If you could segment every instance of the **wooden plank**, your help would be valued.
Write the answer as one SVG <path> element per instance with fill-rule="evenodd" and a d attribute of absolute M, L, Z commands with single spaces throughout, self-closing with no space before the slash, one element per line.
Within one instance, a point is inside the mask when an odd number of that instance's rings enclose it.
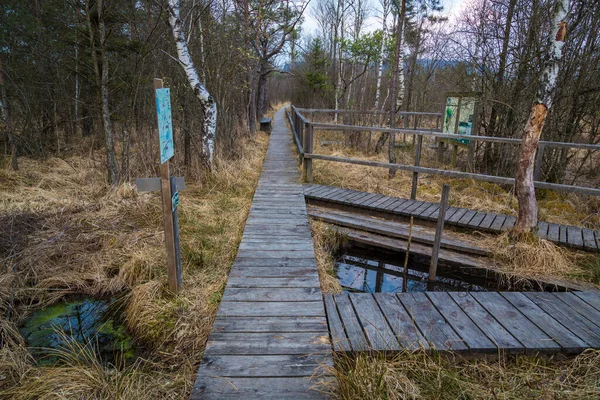
<path fill-rule="evenodd" d="M 559 225 L 554 223 L 549 223 L 548 227 L 548 231 L 547 240 L 554 242 L 558 242 L 559 240 Z"/>
<path fill-rule="evenodd" d="M 430 218 L 431 215 L 439 210 L 440 206 L 439 204 L 434 203 L 432 204 L 420 214 L 420 217 L 423 218 L 428 219 L 432 219 L 433 221 L 433 218 Z"/>
<path fill-rule="evenodd" d="M 423 202 L 419 201 L 414 201 L 414 203 L 408 207 L 403 210 L 402 212 L 408 215 L 415 215 L 415 210 L 417 210 L 422 204 L 423 206 Z"/>
<path fill-rule="evenodd" d="M 598 331 L 598 327 L 586 319 L 581 317 L 563 302 L 547 293 L 541 293 L 529 292 L 524 294 L 540 308 L 550 314 L 553 318 L 571 331 L 580 338 L 593 347 L 600 347 L 600 331 Z"/>
<path fill-rule="evenodd" d="M 266 259 L 267 258 L 250 258 L 238 257 L 234 263 L 234 268 L 257 267 L 271 268 L 276 267 L 280 268 L 287 267 L 311 267 L 315 268 L 316 273 L 316 260 L 311 257 L 299 259 L 296 258 L 292 259 L 286 257 Z"/>
<path fill-rule="evenodd" d="M 516 218 L 512 216 L 507 216 L 501 228 L 502 232 L 503 231 L 509 230 L 513 228 L 516 222 Z"/>
<path fill-rule="evenodd" d="M 479 228 L 479 226 L 483 221 L 487 215 L 487 213 L 483 212 L 477 212 L 470 221 L 467 225 L 467 226 L 472 228 L 475 229 Z"/>
<path fill-rule="evenodd" d="M 345 333 L 344 328 L 334 301 L 332 295 L 326 294 L 323 298 L 327 316 L 327 320 L 331 339 L 333 347 L 336 352 L 347 352 L 351 351 L 351 346 Z"/>
<path fill-rule="evenodd" d="M 550 315 L 545 312 L 527 298 L 523 293 L 513 292 L 506 292 L 501 295 L 506 299 L 543 331 L 562 347 L 564 352 L 579 352 L 586 348 L 587 344 L 576 336 L 570 331 L 559 323 Z"/>
<path fill-rule="evenodd" d="M 455 213 L 451 216 L 446 218 L 445 221 L 447 223 L 456 225 L 457 223 L 469 210 L 464 208 L 458 208 Z"/>
<path fill-rule="evenodd" d="M 560 346 L 534 324 L 498 293 L 492 292 L 474 292 L 470 294 L 507 330 L 525 347 L 526 352 L 543 352 L 556 351 L 560 350 Z"/>
<path fill-rule="evenodd" d="M 548 235 L 548 223 L 543 221 L 541 221 L 538 223 L 538 227 L 537 236 L 541 239 L 547 239 Z"/>
<path fill-rule="evenodd" d="M 578 227 L 572 226 L 567 226 L 567 234 L 568 244 L 572 246 L 581 249 L 585 248 L 584 247 L 583 240 L 583 236 L 582 229 Z"/>
<path fill-rule="evenodd" d="M 428 202 L 423 202 L 423 204 L 414 211 L 414 215 L 420 218 L 422 218 L 422 214 L 431 207 L 433 206 L 433 204 Z"/>
<path fill-rule="evenodd" d="M 386 318 L 390 326 L 395 334 L 398 341 L 402 347 L 410 350 L 429 349 L 429 345 L 426 340 L 416 326 L 411 316 L 393 293 L 375 293 L 374 297 Z"/>
<path fill-rule="evenodd" d="M 240 399 L 252 399 L 250 398 L 269 400 L 292 399 L 324 399 L 323 388 L 319 387 L 318 380 L 308 378 L 270 377 L 262 377 L 259 379 L 251 377 L 233 377 L 225 379 L 216 379 L 212 376 L 207 376 L 203 375 L 198 377 L 193 387 L 190 400 L 217 400 Z"/>
<path fill-rule="evenodd" d="M 311 377 L 317 369 L 321 367 L 328 366 L 332 367 L 333 362 L 330 357 L 326 357 L 318 354 L 310 354 L 308 355 L 225 355 L 205 356 L 202 362 L 206 365 L 204 369 L 205 373 L 210 375 L 222 377 L 261 377 L 265 376 L 276 377 Z"/>
<path fill-rule="evenodd" d="M 376 302 L 370 293 L 351 293 L 349 297 L 353 305 L 364 332 L 370 343 L 371 349 L 376 351 L 393 350 L 399 350 L 399 346 L 394 334 L 388 325 Z"/>
<path fill-rule="evenodd" d="M 442 292 L 428 292 L 427 296 L 431 301 L 440 313 L 458 334 L 467 345 L 471 352 L 486 352 L 491 353 L 499 351 L 497 347 L 485 334 L 450 297 L 448 293 Z"/>
<path fill-rule="evenodd" d="M 468 226 L 470 222 L 477 213 L 477 212 L 473 210 L 469 210 L 457 221 L 457 225 L 462 226 Z"/>
<path fill-rule="evenodd" d="M 287 278 L 304 277 L 318 277 L 315 267 L 300 267 L 290 266 L 286 268 L 260 267 L 252 267 L 239 268 L 233 268 L 230 273 L 229 277 L 248 278 L 254 277 L 259 278 L 265 277 L 266 278 L 275 277 L 282 278 L 289 277 Z"/>
<path fill-rule="evenodd" d="M 334 300 L 337 306 L 338 312 L 344 326 L 345 330 L 347 336 L 353 351 L 366 351 L 369 349 L 369 345 L 349 299 L 347 294 L 338 294 L 334 296 Z"/>
<path fill-rule="evenodd" d="M 507 216 L 505 215 L 500 214 L 498 215 L 497 215 L 492 224 L 490 227 L 491 230 L 496 231 L 500 231 L 505 221 Z"/>
<path fill-rule="evenodd" d="M 594 250 L 594 251 L 598 250 L 594 236 L 594 232 L 590 229 L 586 228 L 583 228 L 582 231 L 583 236 L 584 248 L 590 250 Z"/>
<path fill-rule="evenodd" d="M 246 316 L 244 317 L 259 316 L 263 317 L 278 316 L 297 316 L 314 317 L 325 316 L 323 303 L 320 299 L 319 301 L 310 301 L 300 303 L 296 302 L 237 302 L 221 301 L 219 308 L 219 316 L 227 317 Z"/>
<path fill-rule="evenodd" d="M 321 295 L 320 288 L 316 287 L 308 288 L 238 288 L 226 287 L 223 296 L 223 301 L 243 301 L 266 302 L 278 301 L 291 302 L 320 301 L 321 299 Z"/>
<path fill-rule="evenodd" d="M 480 224 L 479 227 L 481 229 L 489 230 L 495 219 L 497 215 L 493 213 L 486 213 L 486 215 Z"/>
<path fill-rule="evenodd" d="M 392 211 L 396 208 L 408 200 L 404 199 L 396 199 L 392 202 L 382 208 L 387 211 Z"/>
<path fill-rule="evenodd" d="M 437 350 L 450 350 L 459 352 L 468 350 L 467 346 L 454 330 L 445 320 L 436 309 L 429 299 L 422 293 L 417 292 L 413 293 L 398 293 L 397 296 L 408 312 L 427 341 Z"/>
<path fill-rule="evenodd" d="M 450 292 L 449 295 L 458 305 L 471 319 L 491 340 L 501 351 L 510 353 L 517 352 L 523 352 L 525 347 L 508 331 L 484 308 L 468 293 Z"/>
<path fill-rule="evenodd" d="M 406 201 L 394 209 L 393 212 L 399 214 L 404 214 L 404 210 L 407 208 L 408 208 L 414 204 L 416 202 L 412 200 L 408 200 Z"/>
<path fill-rule="evenodd" d="M 236 288 L 314 288 L 318 288 L 320 284 L 318 277 L 313 276 L 293 277 L 285 277 L 255 278 L 247 277 L 243 278 L 239 277 L 229 277 L 227 281 L 227 287 Z"/>
<path fill-rule="evenodd" d="M 580 315 L 598 327 L 596 331 L 600 333 L 600 312 L 590 305 L 581 299 L 571 292 L 556 292 L 551 294 L 565 303 Z"/>
<path fill-rule="evenodd" d="M 328 334 L 325 332 L 303 333 L 272 332 L 262 333 L 212 333 L 208 340 L 206 348 L 206 353 L 212 356 L 229 354 L 234 355 L 276 355 L 280 354 L 295 355 L 313 354 L 322 353 L 328 354 L 331 350 L 331 346 Z"/>
<path fill-rule="evenodd" d="M 559 225 L 559 242 L 562 243 L 567 243 L 567 230 L 565 225 Z"/>
<path fill-rule="evenodd" d="M 371 204 L 373 204 L 382 199 L 384 196 L 380 194 L 375 194 L 375 196 L 369 198 L 369 197 L 364 201 L 362 201 L 358 204 L 363 208 L 369 208 Z"/>
<path fill-rule="evenodd" d="M 589 305 L 593 307 L 597 310 L 600 311 L 600 293 L 596 292 L 583 292 L 580 291 L 572 293 L 575 295 L 584 301 Z"/>
<path fill-rule="evenodd" d="M 256 333 L 265 332 L 323 332 L 327 330 L 327 321 L 324 316 L 316 317 L 308 317 L 304 316 L 298 317 L 227 317 L 217 316 L 212 327 L 212 332 L 222 332 L 235 333 L 252 332 Z"/>

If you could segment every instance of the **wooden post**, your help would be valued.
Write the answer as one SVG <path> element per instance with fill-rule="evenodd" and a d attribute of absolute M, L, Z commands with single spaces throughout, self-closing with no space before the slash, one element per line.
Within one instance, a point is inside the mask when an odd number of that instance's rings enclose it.
<path fill-rule="evenodd" d="M 168 160 L 160 164 L 161 182 L 161 191 L 163 210 L 163 219 L 167 257 L 168 277 L 169 287 L 174 293 L 178 293 L 181 288 L 181 266 L 177 266 L 177 255 L 178 251 L 176 248 L 175 233 L 172 206 L 172 198 L 169 164 Z M 154 89 L 163 89 L 163 83 L 162 79 L 154 79 Z"/>
<path fill-rule="evenodd" d="M 443 231 L 445 219 L 446 210 L 448 205 L 450 186 L 445 184 L 444 183 L 442 190 L 442 195 L 440 203 L 439 213 L 436 227 L 436 231 L 434 241 L 430 266 L 428 278 L 428 282 L 433 283 L 436 277 L 439 252 Z"/>
<path fill-rule="evenodd" d="M 539 144 L 541 145 L 538 145 L 536 157 L 534 173 L 534 181 L 539 181 L 540 179 L 542 168 L 543 159 L 543 155 L 545 148 L 544 144 Z"/>
<path fill-rule="evenodd" d="M 410 218 L 409 234 L 407 242 L 407 246 L 403 268 L 402 292 L 407 292 L 408 269 L 408 262 L 410 249 L 412 238 L 412 233 L 414 218 L 412 215 Z"/>
<path fill-rule="evenodd" d="M 422 149 L 423 135 L 418 135 L 417 143 L 416 147 L 415 164 L 413 164 L 417 167 L 420 166 L 420 162 L 421 154 Z M 413 172 L 412 182 L 411 195 L 411 200 L 415 200 L 416 198 L 417 189 L 418 183 L 418 172 Z"/>
<path fill-rule="evenodd" d="M 313 154 L 313 132 L 314 128 L 311 124 L 307 123 L 306 126 L 304 138 L 304 153 Z M 313 179 L 312 174 L 312 158 L 304 158 L 304 172 L 305 178 L 308 183 L 312 183 Z"/>

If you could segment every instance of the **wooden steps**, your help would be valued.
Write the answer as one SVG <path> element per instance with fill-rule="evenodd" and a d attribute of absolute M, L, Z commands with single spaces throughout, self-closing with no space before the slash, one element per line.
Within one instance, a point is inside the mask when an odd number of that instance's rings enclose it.
<path fill-rule="evenodd" d="M 439 209 L 439 204 L 386 196 L 347 189 L 311 184 L 304 186 L 304 196 L 310 204 L 328 206 L 341 206 L 370 211 L 382 215 L 387 214 L 402 218 L 413 218 L 432 222 L 437 220 Z M 600 232 L 586 228 L 550 223 L 539 221 L 537 236 L 563 246 L 596 252 L 600 252 Z M 476 211 L 463 208 L 449 207 L 446 213 L 446 225 L 488 232 L 499 233 L 513 228 L 516 221 L 515 217 L 499 214 Z"/>
<path fill-rule="evenodd" d="M 545 292 L 471 292 L 411 292 L 405 293 L 360 293 L 325 295 L 325 302 L 334 350 L 340 352 L 382 351 L 389 352 L 420 349 L 474 354 L 523 353 L 578 353 L 590 348 L 600 349 L 600 293 L 592 292 L 549 293 Z"/>
<path fill-rule="evenodd" d="M 282 108 L 275 116 L 269 146 L 237 256 L 232 268 L 193 388 L 191 399 L 320 399 L 325 398 L 323 385 L 332 380 L 323 367 L 333 365 L 330 341 L 303 192 L 295 157 L 292 153 L 292 137 L 285 123 Z"/>

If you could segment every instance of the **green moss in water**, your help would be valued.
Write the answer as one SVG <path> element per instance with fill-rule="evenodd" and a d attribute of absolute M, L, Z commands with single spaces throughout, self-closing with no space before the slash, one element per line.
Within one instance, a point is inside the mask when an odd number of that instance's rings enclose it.
<path fill-rule="evenodd" d="M 136 353 L 131 338 L 122 324 L 109 311 L 109 302 L 105 300 L 89 298 L 83 298 L 68 302 L 61 302 L 37 311 L 31 315 L 20 329 L 21 333 L 26 340 L 31 353 L 41 363 L 54 363 L 56 358 L 51 351 L 65 347 L 64 338 L 57 332 L 62 330 L 67 336 L 69 340 L 74 340 L 83 345 L 92 344 L 103 362 L 115 363 L 118 359 L 127 361 L 133 359 Z"/>

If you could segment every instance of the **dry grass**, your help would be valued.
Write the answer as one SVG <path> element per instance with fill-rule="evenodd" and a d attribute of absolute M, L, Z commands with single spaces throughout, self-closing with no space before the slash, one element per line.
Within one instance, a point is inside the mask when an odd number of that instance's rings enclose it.
<path fill-rule="evenodd" d="M 341 248 L 347 244 L 347 237 L 340 234 L 337 230 L 333 229 L 324 223 L 312 220 L 310 223 L 312 235 L 317 263 L 318 272 L 322 291 L 330 294 L 341 293 L 342 289 L 338 281 L 334 271 L 335 261 L 334 256 Z"/>
<path fill-rule="evenodd" d="M 545 358 L 521 355 L 517 356 L 500 356 L 495 360 L 478 359 L 464 360 L 457 356 L 428 355 L 423 352 L 411 353 L 401 353 L 391 359 L 378 356 L 361 355 L 354 358 L 342 356 L 337 360 L 336 368 L 332 370 L 338 381 L 338 387 L 334 394 L 336 398 L 348 400 L 359 399 L 490 399 L 600 399 L 600 351 L 589 350 L 574 358 L 556 356 L 552 358 Z"/>
<path fill-rule="evenodd" d="M 111 190 L 104 182 L 103 166 L 81 157 L 40 161 L 20 159 L 21 169 L 18 173 L 0 170 L 0 258 L 4 264 L 3 272 L 12 270 L 13 259 L 17 261 L 18 274 L 0 274 L 0 310 L 4 319 L 14 285 L 15 304 L 11 321 L 0 320 L 2 327 L 0 398 L 149 398 L 184 398 L 189 393 L 230 267 L 235 257 L 268 141 L 268 135 L 259 133 L 254 141 L 249 139 L 242 145 L 242 157 L 233 161 L 216 160 L 215 173 L 196 182 L 186 182 L 186 189 L 181 193 L 179 210 L 184 288 L 179 296 L 168 291 L 160 196 L 156 193 L 138 193 L 128 183 Z M 148 352 L 146 361 L 124 368 L 101 368 L 92 364 L 36 367 L 29 356 L 15 326 L 34 310 L 53 303 L 70 294 L 119 297 L 123 305 L 126 324 L 135 339 L 143 343 Z"/>

